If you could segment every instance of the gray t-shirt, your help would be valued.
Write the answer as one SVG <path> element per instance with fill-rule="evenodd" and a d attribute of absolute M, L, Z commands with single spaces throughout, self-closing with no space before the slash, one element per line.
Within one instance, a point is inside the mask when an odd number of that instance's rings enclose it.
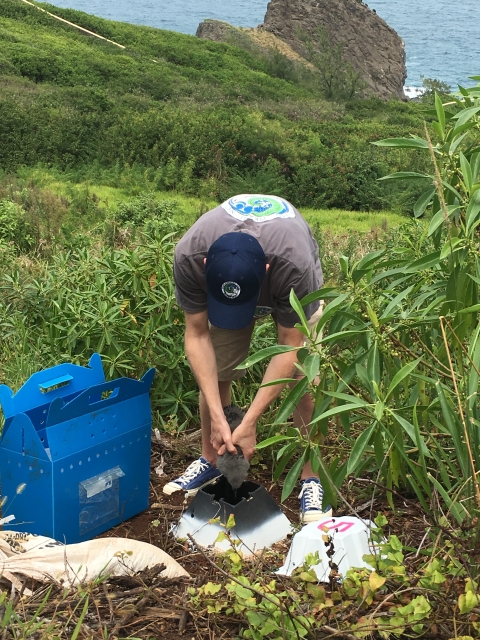
<path fill-rule="evenodd" d="M 207 309 L 207 302 L 204 260 L 210 247 L 221 235 L 231 232 L 245 232 L 255 236 L 263 249 L 270 267 L 263 282 L 256 310 L 255 317 L 259 318 L 272 313 L 281 326 L 292 328 L 298 321 L 298 317 L 290 305 L 289 296 L 292 288 L 299 299 L 323 286 L 323 276 L 318 253 L 318 246 L 307 223 L 300 214 L 290 203 L 276 196 L 250 195 L 238 195 L 200 217 L 176 245 L 174 262 L 175 294 L 179 306 L 187 313 L 198 313 Z M 304 308 L 308 320 L 317 309 L 319 305 L 318 300 Z"/>

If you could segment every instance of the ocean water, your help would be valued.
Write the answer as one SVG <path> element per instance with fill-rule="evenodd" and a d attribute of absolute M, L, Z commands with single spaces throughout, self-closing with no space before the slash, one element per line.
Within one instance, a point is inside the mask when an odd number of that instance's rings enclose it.
<path fill-rule="evenodd" d="M 478 29 L 480 14 L 480 0 L 465 0 L 453 3 L 449 0 L 368 0 L 368 5 L 373 9 L 403 38 L 406 47 L 408 76 L 406 86 L 421 87 L 421 76 L 447 82 L 454 89 L 458 83 L 468 87 L 472 83 L 467 76 L 480 75 L 480 40 Z M 106 18 L 181 32 L 194 35 L 199 24 L 205 18 L 224 20 L 236 26 L 254 27 L 263 22 L 268 0 L 176 0 L 167 2 L 163 0 L 52 0 L 57 6 L 74 8 Z"/>

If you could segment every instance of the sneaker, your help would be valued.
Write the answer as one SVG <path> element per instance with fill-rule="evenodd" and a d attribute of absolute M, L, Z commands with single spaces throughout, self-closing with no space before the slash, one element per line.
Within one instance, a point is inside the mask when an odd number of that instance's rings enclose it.
<path fill-rule="evenodd" d="M 306 524 L 319 520 L 332 515 L 332 509 L 329 504 L 324 510 L 322 503 L 323 503 L 323 488 L 319 479 L 313 477 L 305 479 L 301 483 L 302 487 L 299 495 L 301 515 L 301 523 Z"/>
<path fill-rule="evenodd" d="M 175 480 L 168 483 L 163 487 L 163 493 L 170 495 L 178 491 L 185 491 L 192 496 L 196 494 L 199 489 L 209 484 L 221 475 L 220 471 L 212 465 L 205 459 L 205 458 L 201 457 L 189 465 L 184 474 Z"/>

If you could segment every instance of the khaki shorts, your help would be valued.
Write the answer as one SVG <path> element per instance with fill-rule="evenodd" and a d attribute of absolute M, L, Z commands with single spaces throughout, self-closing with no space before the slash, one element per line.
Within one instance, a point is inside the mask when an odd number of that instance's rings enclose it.
<path fill-rule="evenodd" d="M 210 325 L 210 333 L 216 357 L 218 377 L 218 381 L 234 381 L 239 379 L 245 375 L 246 369 L 236 370 L 235 368 L 248 357 L 255 321 L 252 321 L 250 325 L 244 329 L 240 330 L 231 330 L 221 329 Z M 322 314 L 324 304 L 320 304 L 319 308 L 312 316 L 308 322 L 309 330 L 314 330 Z"/>

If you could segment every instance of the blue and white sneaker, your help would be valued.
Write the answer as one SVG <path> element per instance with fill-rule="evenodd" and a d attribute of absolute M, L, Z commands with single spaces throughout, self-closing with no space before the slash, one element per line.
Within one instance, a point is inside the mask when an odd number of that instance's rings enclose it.
<path fill-rule="evenodd" d="M 301 516 L 301 523 L 306 524 L 323 519 L 332 515 L 332 509 L 329 504 L 324 510 L 323 505 L 323 488 L 319 479 L 312 477 L 306 479 L 301 482 L 302 487 L 299 495 Z"/>
<path fill-rule="evenodd" d="M 209 484 L 217 478 L 222 475 L 219 470 L 212 465 L 204 458 L 202 456 L 189 465 L 183 475 L 176 479 L 166 484 L 162 489 L 165 494 L 170 495 L 178 491 L 183 491 L 187 492 L 189 496 L 195 495 L 199 489 Z"/>

